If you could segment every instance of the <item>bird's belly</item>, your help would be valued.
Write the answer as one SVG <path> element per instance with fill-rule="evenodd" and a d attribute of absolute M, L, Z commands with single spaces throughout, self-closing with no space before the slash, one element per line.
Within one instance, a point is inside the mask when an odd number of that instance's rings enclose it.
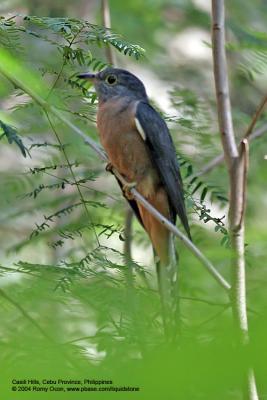
<path fill-rule="evenodd" d="M 139 133 L 135 130 L 124 133 L 114 133 L 107 135 L 101 137 L 101 141 L 113 166 L 123 175 L 128 182 L 136 182 L 137 184 L 136 188 L 144 197 L 148 198 L 154 194 L 159 182 L 158 174 L 152 162 L 145 144 Z"/>

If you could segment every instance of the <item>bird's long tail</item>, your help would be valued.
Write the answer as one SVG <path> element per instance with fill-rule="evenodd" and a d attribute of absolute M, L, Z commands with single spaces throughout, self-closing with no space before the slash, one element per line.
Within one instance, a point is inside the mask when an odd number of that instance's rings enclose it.
<path fill-rule="evenodd" d="M 157 268 L 158 284 L 162 307 L 162 311 L 165 334 L 168 338 L 176 336 L 173 333 L 177 331 L 179 316 L 178 287 L 178 258 L 175 251 L 173 234 L 162 224 L 149 213 L 142 205 L 138 205 L 142 222 L 150 237 L 153 246 Z M 161 191 L 156 196 L 149 199 L 152 205 L 162 213 L 166 218 L 171 219 L 168 200 L 165 193 Z"/>
<path fill-rule="evenodd" d="M 172 233 L 169 233 L 168 244 L 168 262 L 160 260 L 157 256 L 155 258 L 157 271 L 158 285 L 162 308 L 162 315 L 165 335 L 168 340 L 173 341 L 177 336 L 180 330 L 180 312 L 178 286 L 178 255 L 175 249 L 174 242 L 174 238 Z"/>

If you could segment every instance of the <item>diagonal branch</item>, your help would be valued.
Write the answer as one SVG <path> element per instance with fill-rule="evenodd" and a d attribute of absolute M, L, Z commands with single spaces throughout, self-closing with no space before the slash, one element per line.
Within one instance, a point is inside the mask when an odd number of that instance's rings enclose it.
<path fill-rule="evenodd" d="M 245 134 L 244 137 L 250 141 L 256 139 L 261 136 L 267 132 L 267 124 L 262 125 L 262 126 L 257 129 L 254 130 L 256 123 L 258 119 L 262 113 L 266 104 L 267 104 L 267 96 L 265 96 L 262 101 L 259 105 Z M 224 159 L 224 154 L 220 154 L 207 163 L 205 167 L 204 167 L 197 173 L 194 176 L 198 177 L 210 172 L 212 170 L 219 165 L 223 163 Z"/>
<path fill-rule="evenodd" d="M 145 207 L 151 214 L 184 243 L 184 244 L 201 263 L 207 270 L 226 291 L 229 291 L 230 285 L 216 269 L 212 264 L 198 248 L 174 225 L 162 215 L 148 202 L 141 195 L 134 187 L 131 192 L 135 199 Z M 76 134 L 83 138 L 84 142 L 94 150 L 103 161 L 107 162 L 109 161 L 106 154 L 94 140 L 89 137 L 80 129 L 65 117 L 64 112 L 59 110 L 45 101 L 41 96 L 37 94 L 20 80 L 12 74 L 12 71 L 6 71 L 6 69 L 2 68 L 0 63 L 0 72 L 15 85 L 26 93 L 47 112 L 55 116 L 63 123 L 71 129 Z M 113 172 L 120 181 L 124 181 L 120 174 L 114 169 Z"/>
<path fill-rule="evenodd" d="M 255 126 L 267 103 L 267 95 L 265 95 L 260 103 L 253 116 L 250 124 L 244 136 L 244 138 L 249 139 L 251 139 L 252 134 Z"/>
<path fill-rule="evenodd" d="M 73 180 L 77 189 L 77 191 L 81 200 L 81 204 L 82 203 L 89 222 L 92 224 L 92 219 L 89 212 L 87 205 L 80 187 L 79 183 L 78 183 L 72 167 L 65 149 L 61 142 L 60 138 L 57 132 L 47 111 L 45 109 L 45 114 L 49 123 L 50 126 L 58 142 L 61 147 L 63 155 L 64 156 L 66 161 Z M 100 246 L 100 243 L 94 225 L 92 225 L 93 227 L 93 232 L 98 246 Z"/>
<path fill-rule="evenodd" d="M 22 306 L 10 297 L 0 288 L 0 295 L 4 298 L 16 308 L 17 308 L 22 315 L 33 325 L 34 325 L 36 329 L 40 332 L 42 336 L 46 338 L 49 342 L 54 343 L 56 343 L 54 341 L 42 328 L 23 308 Z"/>
<path fill-rule="evenodd" d="M 60 355 L 74 368 L 77 370 L 80 370 L 80 368 L 77 364 L 74 359 L 69 357 L 69 356 L 65 350 L 64 347 L 60 346 L 59 345 L 41 326 L 32 318 L 28 312 L 24 310 L 24 309 L 19 303 L 14 300 L 8 295 L 6 293 L 3 289 L 0 288 L 0 296 L 2 296 L 5 300 L 11 304 L 22 314 L 24 318 L 28 320 L 41 334 L 53 347 L 57 352 Z"/>

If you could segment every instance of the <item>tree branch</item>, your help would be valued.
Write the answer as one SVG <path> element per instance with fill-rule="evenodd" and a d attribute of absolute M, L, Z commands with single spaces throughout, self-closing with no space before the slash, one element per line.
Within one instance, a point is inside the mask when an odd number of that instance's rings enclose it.
<path fill-rule="evenodd" d="M 90 215 L 87 205 L 80 187 L 78 183 L 72 167 L 65 149 L 62 145 L 61 140 L 50 118 L 49 114 L 45 109 L 45 114 L 49 123 L 50 126 L 58 142 L 61 147 L 63 155 L 67 163 L 69 170 L 78 192 L 81 202 L 82 203 L 89 222 L 90 223 L 92 224 L 93 228 L 93 232 L 98 246 L 100 246 L 100 243 L 94 226 L 92 223 L 92 218 Z"/>
<path fill-rule="evenodd" d="M 247 130 L 245 136 L 244 134 L 244 138 L 246 138 L 250 141 L 256 139 L 261 136 L 267 132 L 267 124 L 265 124 L 254 131 L 253 130 L 255 126 L 256 123 L 255 116 L 257 113 L 257 118 L 259 118 L 260 114 L 256 112 L 260 109 L 258 107 L 258 110 L 256 111 L 251 123 Z M 212 170 L 219 165 L 223 163 L 224 159 L 224 154 L 220 154 L 207 163 L 208 164 L 197 173 L 193 175 L 197 177 L 198 177 L 210 172 Z M 265 103 L 265 105 L 267 100 L 266 98 Z M 252 125 L 253 122 L 253 127 Z M 242 140 L 240 143 L 241 144 Z"/>
<path fill-rule="evenodd" d="M 111 27 L 111 21 L 110 14 L 109 1 L 107 0 L 101 0 L 101 10 L 103 26 L 108 29 L 112 28 Z M 108 62 L 114 66 L 116 63 L 115 57 L 115 53 L 114 52 L 109 44 L 107 44 L 106 47 L 106 57 Z"/>
<path fill-rule="evenodd" d="M 255 112 L 251 122 L 244 136 L 244 138 L 248 139 L 249 137 L 251 140 L 252 133 L 256 124 L 256 123 L 263 111 L 267 102 L 267 95 L 265 95 L 259 105 Z"/>
<path fill-rule="evenodd" d="M 60 355 L 65 358 L 65 360 L 71 364 L 76 370 L 80 370 L 80 368 L 73 358 L 71 360 L 69 357 L 64 348 L 57 343 L 39 324 L 25 311 L 21 305 L 14 300 L 8 295 L 6 293 L 3 289 L 0 288 L 0 296 L 1 296 L 7 301 L 11 304 L 22 314 L 24 318 L 28 320 L 41 334 L 53 347 L 57 352 Z"/>
<path fill-rule="evenodd" d="M 239 229 L 244 221 L 245 210 L 246 204 L 247 181 L 247 177 L 249 165 L 249 146 L 248 141 L 245 137 L 241 142 L 240 151 L 240 158 L 243 165 L 242 169 L 243 171 L 243 188 L 242 190 L 243 194 L 243 198 L 241 201 L 241 211 L 240 220 L 238 225 Z"/>
<path fill-rule="evenodd" d="M 234 320 L 238 335 L 238 342 L 242 345 L 248 344 L 248 326 L 246 304 L 246 288 L 245 265 L 245 247 L 244 234 L 245 230 L 244 217 L 244 213 L 246 201 L 246 180 L 248 164 L 248 154 L 247 139 L 243 140 L 239 152 L 235 140 L 232 121 L 228 79 L 225 48 L 224 15 L 224 0 L 212 0 L 212 16 L 213 20 L 212 41 L 213 52 L 214 74 L 217 102 L 218 118 L 221 139 L 224 151 L 224 156 L 228 170 L 230 185 L 229 216 L 229 228 L 232 253 L 231 267 L 232 275 L 231 300 Z M 247 388 L 245 396 L 252 400 L 258 400 L 253 371 L 247 374 Z M 251 128 L 253 129 L 255 121 Z"/>
<path fill-rule="evenodd" d="M 126 262 L 132 259 L 131 250 L 132 232 L 132 228 L 133 212 L 131 208 L 129 208 L 126 210 L 125 221 L 125 227 L 124 234 L 125 238 L 124 247 L 124 253 L 126 260 Z"/>
<path fill-rule="evenodd" d="M 216 90 L 217 104 L 218 118 L 225 158 L 227 158 L 228 168 L 231 167 L 232 159 L 238 157 L 238 151 L 234 136 L 229 91 L 229 86 L 227 72 L 227 67 L 225 49 L 224 15 L 224 0 L 212 0 L 212 14 L 213 22 L 212 35 L 213 63 L 215 83 Z"/>
<path fill-rule="evenodd" d="M 40 332 L 42 336 L 46 338 L 49 342 L 54 343 L 55 343 L 53 339 L 47 334 L 35 320 L 24 310 L 22 306 L 10 297 L 0 288 L 0 295 L 4 298 L 16 308 L 17 308 L 22 315 L 33 325 L 34 325 L 36 329 Z"/>

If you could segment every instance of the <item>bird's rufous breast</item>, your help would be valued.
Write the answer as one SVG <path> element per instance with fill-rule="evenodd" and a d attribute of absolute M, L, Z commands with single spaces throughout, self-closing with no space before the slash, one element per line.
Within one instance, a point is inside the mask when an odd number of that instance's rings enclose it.
<path fill-rule="evenodd" d="M 117 100 L 111 99 L 105 102 L 100 103 L 97 115 L 97 125 L 101 142 L 108 155 L 110 161 L 115 168 L 125 177 L 128 182 L 136 182 L 138 191 L 147 198 L 151 196 L 154 192 L 159 180 L 157 172 L 152 162 L 144 141 L 137 129 L 135 123 L 135 117 L 137 102 L 128 102 L 121 98 Z"/>

